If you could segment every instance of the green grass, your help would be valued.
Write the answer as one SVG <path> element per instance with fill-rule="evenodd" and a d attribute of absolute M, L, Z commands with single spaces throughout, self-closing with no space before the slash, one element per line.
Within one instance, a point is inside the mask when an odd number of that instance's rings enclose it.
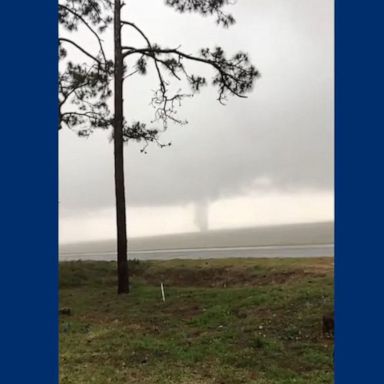
<path fill-rule="evenodd" d="M 175 260 L 159 262 L 131 262 L 132 288 L 130 295 L 116 295 L 115 262 L 69 262 L 60 264 L 60 306 L 72 308 L 72 316 L 60 316 L 60 384 L 106 383 L 123 384 L 129 383 L 228 384 L 252 383 L 257 384 L 316 384 L 333 382 L 333 341 L 321 336 L 321 316 L 333 309 L 333 259 L 328 259 L 230 259 L 190 261 Z M 160 282 L 164 282 L 166 291 L 166 303 L 161 302 Z"/>

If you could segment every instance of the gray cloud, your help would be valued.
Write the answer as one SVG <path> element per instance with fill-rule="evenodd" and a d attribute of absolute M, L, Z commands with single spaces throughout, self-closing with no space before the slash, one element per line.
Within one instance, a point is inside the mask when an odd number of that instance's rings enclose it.
<path fill-rule="evenodd" d="M 162 137 L 163 142 L 172 141 L 172 147 L 165 149 L 150 147 L 147 155 L 140 154 L 140 145 L 131 143 L 126 146 L 127 196 L 129 205 L 171 205 L 240 194 L 248 191 L 299 189 L 332 190 L 333 184 L 333 1 L 311 0 L 239 1 L 231 10 L 239 23 L 228 31 L 216 27 L 213 20 L 191 16 L 179 16 L 159 2 L 154 2 L 154 9 L 147 13 L 143 3 L 136 0 L 127 3 L 134 20 L 141 23 L 151 36 L 157 36 L 157 40 L 170 46 L 182 43 L 184 49 L 193 52 L 199 47 L 220 44 L 231 53 L 241 49 L 248 51 L 262 75 L 253 92 L 246 100 L 230 99 L 225 107 L 217 103 L 215 91 L 205 88 L 200 95 L 184 103 L 179 115 L 188 118 L 189 124 L 182 127 L 171 127 Z M 113 149 L 106 134 L 100 133 L 88 139 L 80 139 L 68 132 L 60 132 L 60 201 L 63 215 L 107 207 L 114 205 L 112 154 Z M 152 75 L 128 81 L 126 91 L 126 120 L 151 120 L 152 112 L 148 104 L 152 89 L 156 86 L 156 79 Z"/>

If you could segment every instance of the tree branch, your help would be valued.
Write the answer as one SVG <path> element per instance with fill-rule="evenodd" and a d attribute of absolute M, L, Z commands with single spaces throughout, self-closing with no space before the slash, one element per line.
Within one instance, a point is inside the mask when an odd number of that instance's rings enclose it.
<path fill-rule="evenodd" d="M 225 14 L 222 10 L 223 6 L 230 5 L 234 2 L 231 0 L 166 0 L 165 3 L 169 6 L 175 8 L 179 13 L 191 12 L 189 13 L 195 12 L 199 13 L 204 16 L 216 14 L 216 23 L 221 25 L 227 27 L 234 24 L 235 20 L 231 14 Z"/>
<path fill-rule="evenodd" d="M 131 22 L 122 20 L 121 22 L 123 25 L 127 25 L 130 26 L 136 30 L 145 40 L 149 48 L 152 52 L 153 48 L 150 41 L 141 29 Z M 155 57 L 153 55 L 154 62 L 159 79 L 161 87 L 164 93 L 166 92 L 166 88 L 165 83 L 160 70 L 158 66 L 158 64 Z M 122 56 L 125 57 L 125 55 Z"/>
<path fill-rule="evenodd" d="M 216 69 L 220 75 L 221 80 L 223 85 L 227 89 L 233 94 L 238 97 L 243 98 L 247 98 L 247 96 L 242 94 L 238 92 L 232 87 L 231 87 L 226 78 L 231 78 L 234 82 L 238 82 L 240 80 L 226 70 L 217 62 L 213 60 L 202 57 L 195 56 L 182 52 L 177 49 L 172 49 L 150 48 L 138 48 L 128 47 L 124 46 L 123 49 L 127 51 L 124 53 L 124 57 L 137 53 L 147 55 L 151 57 L 155 60 L 160 61 L 156 56 L 156 54 L 172 54 L 176 55 L 180 58 L 185 58 L 189 60 L 199 62 L 210 65 Z M 240 65 L 228 62 L 220 63 L 228 67 L 232 67 L 240 70 L 244 70 Z M 222 98 L 223 92 L 223 87 L 220 92 L 219 100 L 223 99 Z M 258 73 L 255 69 L 254 77 L 258 76 Z"/>
<path fill-rule="evenodd" d="M 64 5 L 60 4 L 59 3 L 59 8 L 63 9 L 71 14 L 83 22 L 83 23 L 91 32 L 97 39 L 99 44 L 101 54 L 102 54 L 105 63 L 106 62 L 107 62 L 106 56 L 104 51 L 102 41 L 99 35 L 98 34 L 83 17 L 73 10 Z"/>
<path fill-rule="evenodd" d="M 93 55 L 91 54 L 79 45 L 73 41 L 67 38 L 59 37 L 59 42 L 66 42 L 74 46 L 84 54 L 95 61 L 96 62 L 102 67 L 103 65 L 103 63 Z"/>

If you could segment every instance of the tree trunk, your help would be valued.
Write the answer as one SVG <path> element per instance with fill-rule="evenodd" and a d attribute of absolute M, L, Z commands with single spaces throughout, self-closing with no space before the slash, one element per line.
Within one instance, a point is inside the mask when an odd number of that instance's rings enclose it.
<path fill-rule="evenodd" d="M 129 293 L 129 277 L 128 270 L 127 247 L 126 212 L 124 173 L 123 133 L 123 58 L 121 46 L 121 0 L 115 0 L 114 19 L 114 52 L 115 56 L 114 79 L 114 156 L 115 178 L 116 213 L 117 233 L 117 263 L 118 293 Z"/>

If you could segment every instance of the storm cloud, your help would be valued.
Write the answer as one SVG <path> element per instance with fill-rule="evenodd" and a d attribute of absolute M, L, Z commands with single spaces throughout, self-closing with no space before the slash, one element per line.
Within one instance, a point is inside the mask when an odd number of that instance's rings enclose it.
<path fill-rule="evenodd" d="M 238 23 L 227 30 L 216 26 L 213 19 L 190 15 L 180 15 L 165 7 L 162 1 L 150 1 L 151 9 L 147 10 L 148 2 L 129 0 L 125 10 L 127 17 L 141 26 L 154 41 L 170 46 L 179 46 L 192 53 L 203 47 L 223 46 L 230 54 L 240 50 L 248 51 L 252 61 L 261 73 L 253 91 L 247 99 L 230 98 L 225 107 L 218 103 L 215 90 L 208 87 L 195 97 L 185 101 L 179 111 L 180 117 L 185 117 L 189 123 L 184 126 L 172 126 L 160 137 L 163 142 L 171 141 L 173 146 L 161 149 L 156 146 L 149 147 L 146 155 L 140 152 L 141 144 L 129 143 L 125 150 L 127 204 L 131 206 L 174 205 L 211 201 L 221 198 L 268 191 L 333 191 L 333 0 L 240 0 L 230 9 Z M 109 140 L 110 132 L 99 132 L 87 139 L 80 139 L 73 132 L 61 131 L 60 136 L 60 209 L 62 218 L 114 206 L 113 173 L 113 147 Z M 157 84 L 155 77 L 150 73 L 147 77 L 130 78 L 126 85 L 125 108 L 127 121 L 151 121 L 154 113 L 148 104 L 153 90 Z M 195 67 L 196 71 L 209 76 L 204 68 Z"/>

